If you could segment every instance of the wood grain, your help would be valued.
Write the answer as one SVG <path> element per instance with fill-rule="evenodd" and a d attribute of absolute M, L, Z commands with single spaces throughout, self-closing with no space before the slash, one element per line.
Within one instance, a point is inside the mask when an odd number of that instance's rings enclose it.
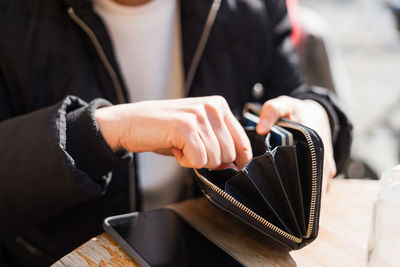
<path fill-rule="evenodd" d="M 315 241 L 301 250 L 291 251 L 262 235 L 255 230 L 250 228 L 231 216 L 217 209 L 204 198 L 196 199 L 169 206 L 176 211 L 196 228 L 248 266 L 365 266 L 368 240 L 370 229 L 373 203 L 379 190 L 378 182 L 374 181 L 344 180 L 337 179 L 332 182 L 322 204 L 319 235 Z M 137 266 L 126 254 L 107 234 L 104 233 L 90 240 L 61 259 L 53 267 L 78 266 Z"/>
<path fill-rule="evenodd" d="M 377 181 L 365 180 L 334 180 L 331 184 L 328 192 L 323 200 L 320 221 L 320 228 L 318 237 L 313 243 L 298 251 L 293 251 L 289 253 L 299 266 L 365 266 L 367 258 L 367 246 L 372 224 L 372 215 L 373 205 L 379 191 L 379 185 Z"/>
<path fill-rule="evenodd" d="M 112 266 L 115 267 L 119 266 L 124 267 L 137 267 L 138 265 L 132 261 L 128 255 L 119 247 L 111 237 L 105 233 L 103 233 L 97 237 L 93 238 L 64 257 L 54 264 L 53 267 L 79 266 L 100 267 Z"/>

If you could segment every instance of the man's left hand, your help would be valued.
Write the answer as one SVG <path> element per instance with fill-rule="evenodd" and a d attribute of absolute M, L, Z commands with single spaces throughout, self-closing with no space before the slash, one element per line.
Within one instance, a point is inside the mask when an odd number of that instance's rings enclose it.
<path fill-rule="evenodd" d="M 257 126 L 257 134 L 264 135 L 269 132 L 271 128 L 280 118 L 285 117 L 291 120 L 302 124 L 316 131 L 322 139 L 324 146 L 324 159 L 322 192 L 325 193 L 328 181 L 336 175 L 336 167 L 333 154 L 333 150 L 331 136 L 331 132 L 328 115 L 322 105 L 313 100 L 302 100 L 286 96 L 281 96 L 265 102 L 262 108 L 260 116 L 260 121 Z"/>

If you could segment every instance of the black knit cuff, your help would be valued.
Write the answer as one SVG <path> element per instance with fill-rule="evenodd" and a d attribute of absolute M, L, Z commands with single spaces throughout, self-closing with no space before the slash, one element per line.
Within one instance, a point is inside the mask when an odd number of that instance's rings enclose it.
<path fill-rule="evenodd" d="M 107 101 L 102 99 L 96 99 L 86 105 L 78 107 L 72 107 L 67 110 L 67 135 L 66 150 L 73 159 L 77 168 L 87 173 L 95 182 L 104 183 L 106 178 L 111 171 L 118 167 L 129 158 L 129 153 L 125 151 L 115 152 L 108 146 L 102 135 L 94 118 L 94 111 L 98 108 L 109 106 L 112 104 Z"/>

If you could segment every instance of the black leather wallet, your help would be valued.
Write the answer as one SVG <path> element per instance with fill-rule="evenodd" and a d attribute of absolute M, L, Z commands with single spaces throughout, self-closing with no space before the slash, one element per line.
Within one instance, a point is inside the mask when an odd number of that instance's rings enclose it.
<path fill-rule="evenodd" d="M 298 249 L 312 242 L 316 237 L 318 232 L 322 181 L 323 155 L 323 144 L 317 133 L 309 128 L 283 118 L 276 124 L 290 132 L 293 136 L 294 141 L 292 145 L 276 145 L 271 138 L 271 132 L 266 136 L 259 136 L 254 129 L 245 129 L 251 142 L 253 153 L 253 159 L 241 170 L 230 168 L 219 170 L 200 169 L 195 171 L 197 180 L 205 196 L 218 207 L 231 214 L 275 240 L 281 244 L 292 249 Z"/>

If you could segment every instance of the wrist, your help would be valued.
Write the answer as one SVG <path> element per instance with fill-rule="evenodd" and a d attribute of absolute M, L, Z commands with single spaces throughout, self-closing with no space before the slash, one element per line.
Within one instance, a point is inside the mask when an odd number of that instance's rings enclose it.
<path fill-rule="evenodd" d="M 123 149 L 120 140 L 120 128 L 121 122 L 120 124 L 121 119 L 120 119 L 117 111 L 116 111 L 114 106 L 110 106 L 112 107 L 107 107 L 96 109 L 94 113 L 94 117 L 95 119 L 101 134 L 108 145 L 114 152 Z"/>

